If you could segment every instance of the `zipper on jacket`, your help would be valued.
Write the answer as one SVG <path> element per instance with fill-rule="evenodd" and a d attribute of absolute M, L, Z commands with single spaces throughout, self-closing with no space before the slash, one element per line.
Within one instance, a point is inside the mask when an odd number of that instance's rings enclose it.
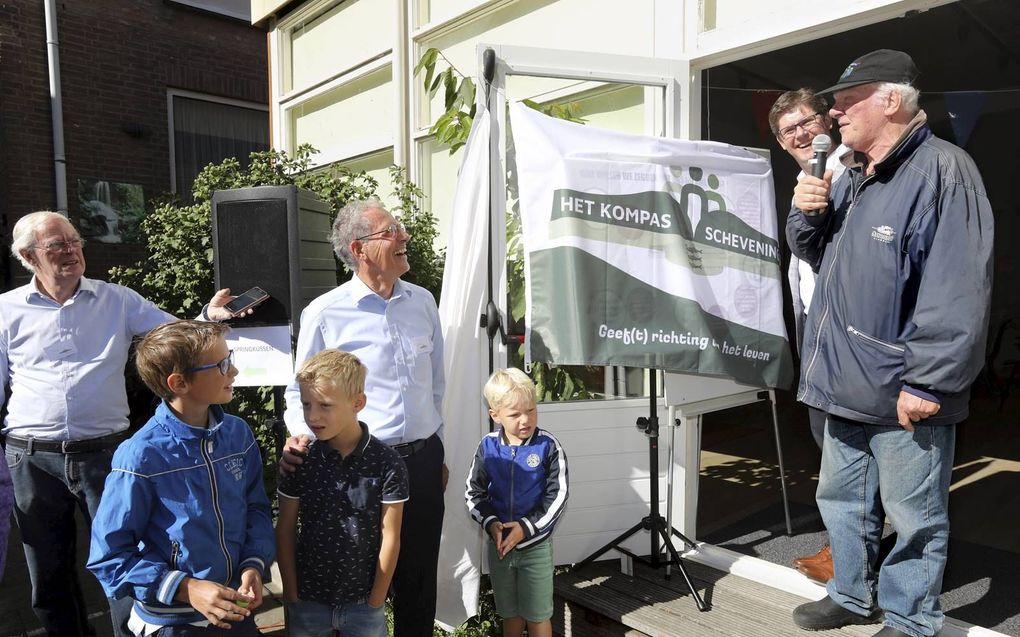
<path fill-rule="evenodd" d="M 170 567 L 171 570 L 178 570 L 177 565 L 180 554 L 180 543 L 174 540 L 171 544 Z"/>
<path fill-rule="evenodd" d="M 821 332 L 829 317 L 830 311 L 829 304 L 825 298 L 821 300 L 823 311 L 815 336 L 815 345 L 808 366 L 803 375 L 802 381 L 806 385 L 817 359 L 820 347 L 820 338 Z M 859 200 L 860 195 L 866 183 L 874 178 L 874 174 L 870 176 L 865 176 L 853 190 L 853 196 L 841 229 L 846 229 L 849 220 Z M 825 284 L 825 289 L 828 290 L 838 254 L 846 235 L 845 231 L 834 246 L 835 252 L 832 261 L 832 265 L 826 275 Z"/>
<path fill-rule="evenodd" d="M 847 329 L 848 333 L 868 342 L 900 353 L 904 352 L 905 348 L 887 342 L 869 335 L 856 329 L 851 325 L 848 324 Z"/>
<path fill-rule="evenodd" d="M 514 478 L 515 460 L 518 447 L 512 445 L 510 446 L 511 452 L 510 477 L 510 511 L 511 521 L 516 521 L 514 501 Z"/>
<path fill-rule="evenodd" d="M 199 447 L 206 466 L 209 477 L 212 499 L 213 511 L 216 519 L 218 532 L 218 540 L 226 562 L 227 567 L 225 577 L 224 585 L 229 585 L 233 572 L 233 567 L 229 552 L 226 545 L 225 536 L 224 520 L 219 501 L 218 492 L 218 486 L 215 475 L 215 472 L 210 454 L 213 445 L 211 439 L 200 441 Z"/>

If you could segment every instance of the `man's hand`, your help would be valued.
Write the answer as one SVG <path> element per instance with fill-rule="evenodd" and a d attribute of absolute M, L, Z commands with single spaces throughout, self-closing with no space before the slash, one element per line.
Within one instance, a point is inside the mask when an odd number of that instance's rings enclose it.
<path fill-rule="evenodd" d="M 226 309 L 225 305 L 237 297 L 230 295 L 230 288 L 225 288 L 216 292 L 208 304 L 206 315 L 211 321 L 221 322 L 234 317 L 233 313 Z M 250 310 L 241 314 L 251 314 Z"/>
<path fill-rule="evenodd" d="M 929 401 L 901 389 L 897 402 L 897 415 L 899 424 L 906 430 L 910 432 L 914 431 L 913 423 L 925 419 L 938 413 L 940 409 L 940 404 Z"/>
<path fill-rule="evenodd" d="M 281 475 L 285 475 L 294 472 L 299 465 L 303 463 L 307 450 L 312 438 L 304 433 L 290 438 L 286 441 L 282 456 L 279 465 L 279 471 Z"/>
<path fill-rule="evenodd" d="M 247 599 L 236 591 L 210 581 L 187 577 L 180 583 L 176 596 L 177 600 L 189 604 L 209 620 L 210 625 L 224 629 L 232 628 L 230 622 L 240 622 L 250 615 L 250 611 L 237 605 L 235 601 L 239 599 L 243 600 Z"/>
<path fill-rule="evenodd" d="M 503 538 L 502 543 L 499 547 L 499 554 L 501 559 L 505 557 L 509 552 L 515 548 L 518 543 L 524 539 L 524 532 L 523 528 L 519 522 L 514 521 L 502 524 L 503 529 L 509 529 L 509 532 Z"/>
<path fill-rule="evenodd" d="M 449 470 L 447 465 L 443 462 L 441 470 L 441 475 L 442 487 L 444 494 L 447 487 L 449 479 Z"/>
<path fill-rule="evenodd" d="M 256 568 L 246 568 L 242 573 L 238 590 L 239 593 L 248 600 L 247 609 L 252 611 L 259 607 L 263 602 L 262 591 L 262 579 L 261 574 Z"/>
<path fill-rule="evenodd" d="M 832 177 L 832 171 L 827 169 L 822 180 L 806 174 L 798 183 L 794 190 L 794 206 L 803 212 L 818 214 L 827 209 Z"/>

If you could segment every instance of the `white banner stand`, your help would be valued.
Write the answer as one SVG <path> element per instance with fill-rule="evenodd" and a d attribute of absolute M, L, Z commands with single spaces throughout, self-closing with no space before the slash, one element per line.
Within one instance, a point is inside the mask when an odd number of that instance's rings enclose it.
<path fill-rule="evenodd" d="M 766 400 L 770 402 L 779 469 L 779 474 L 787 533 L 792 535 L 792 529 L 774 391 L 738 383 L 732 380 L 677 373 L 664 373 L 664 391 L 668 414 L 669 429 L 666 507 L 668 524 L 672 524 L 674 468 L 678 463 L 682 470 L 678 478 L 679 488 L 683 494 L 682 517 L 678 530 L 688 537 L 696 538 L 696 528 L 700 463 L 702 415 L 734 407 Z M 679 452 L 677 453 L 674 432 L 679 427 L 681 434 Z"/>

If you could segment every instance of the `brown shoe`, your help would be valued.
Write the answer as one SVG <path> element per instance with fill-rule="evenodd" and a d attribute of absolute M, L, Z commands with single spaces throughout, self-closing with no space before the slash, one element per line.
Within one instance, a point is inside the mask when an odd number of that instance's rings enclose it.
<path fill-rule="evenodd" d="M 809 578 L 823 584 L 827 583 L 833 577 L 834 569 L 830 550 L 826 546 L 824 558 L 809 562 L 803 562 L 797 565 L 799 571 Z"/>
<path fill-rule="evenodd" d="M 793 559 L 793 564 L 799 568 L 803 565 L 822 562 L 827 562 L 831 563 L 831 547 L 827 543 L 818 553 L 808 556 L 804 556 Z"/>

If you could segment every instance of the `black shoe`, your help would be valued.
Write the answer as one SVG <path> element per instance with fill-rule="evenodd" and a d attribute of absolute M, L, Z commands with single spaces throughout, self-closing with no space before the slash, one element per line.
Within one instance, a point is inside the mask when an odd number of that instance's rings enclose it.
<path fill-rule="evenodd" d="M 890 626 L 884 626 L 879 632 L 875 633 L 873 637 L 911 637 L 910 635 L 897 629 Z"/>
<path fill-rule="evenodd" d="M 878 623 L 882 618 L 882 612 L 877 609 L 867 616 L 858 615 L 847 610 L 827 596 L 820 600 L 803 604 L 797 607 L 793 613 L 794 623 L 799 627 L 806 630 L 828 630 L 850 625 L 864 625 Z"/>

